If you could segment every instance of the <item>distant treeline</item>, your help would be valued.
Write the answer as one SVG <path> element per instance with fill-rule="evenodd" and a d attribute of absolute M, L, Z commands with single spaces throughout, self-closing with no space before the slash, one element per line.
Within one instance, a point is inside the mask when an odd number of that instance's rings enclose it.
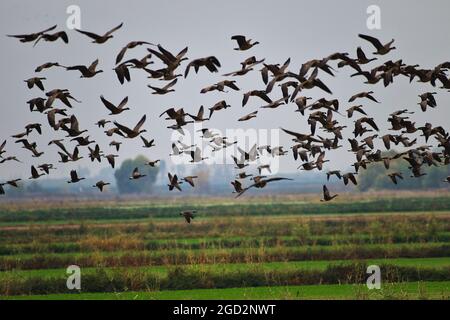
<path fill-rule="evenodd" d="M 166 164 L 163 160 L 155 167 L 147 166 L 149 159 L 141 155 L 133 159 L 128 159 L 112 172 L 108 180 L 112 185 L 107 187 L 106 191 L 102 195 L 92 187 L 100 177 L 92 177 L 78 184 L 67 184 L 66 179 L 59 179 L 40 181 L 22 182 L 19 189 L 9 188 L 5 197 L 18 198 L 31 195 L 46 197 L 61 195 L 77 195 L 87 197 L 104 197 L 120 195 L 149 195 L 156 194 L 160 196 L 180 196 L 188 194 L 209 195 L 229 194 L 233 190 L 229 182 L 235 178 L 233 168 L 210 166 L 204 169 L 189 173 L 199 176 L 196 187 L 192 188 L 188 186 L 184 187 L 182 193 L 174 192 L 168 193 L 166 184 L 167 172 Z M 441 165 L 433 166 L 423 166 L 425 175 L 419 178 L 410 177 L 408 163 L 401 159 L 391 161 L 387 170 L 382 162 L 368 164 L 367 169 L 361 168 L 356 176 L 358 183 L 357 188 L 345 188 L 346 191 L 391 190 L 427 190 L 447 187 L 448 183 L 442 181 L 450 174 L 450 166 Z M 343 188 L 342 182 L 333 177 L 327 182 L 324 168 L 323 172 L 291 173 L 282 175 L 295 180 L 272 185 L 264 190 L 258 190 L 258 194 L 267 194 L 296 193 L 315 192 L 320 189 L 322 184 L 327 183 L 335 188 L 339 193 Z M 128 178 L 135 167 L 138 167 L 140 172 L 147 175 L 146 177 L 135 181 Z M 402 173 L 404 180 L 398 179 L 398 185 L 394 184 L 387 175 L 394 172 Z M 382 156 L 393 156 L 390 152 Z M 352 170 L 344 170 L 348 172 Z"/>
<path fill-rule="evenodd" d="M 361 191 L 366 191 L 371 189 L 376 190 L 384 190 L 388 189 L 401 190 L 413 190 L 443 188 L 449 185 L 443 181 L 446 177 L 450 175 L 450 167 L 446 165 L 428 166 L 424 165 L 422 168 L 425 175 L 418 178 L 411 177 L 407 162 L 401 158 L 390 162 L 389 170 L 388 168 L 387 170 L 382 162 L 374 163 L 368 165 L 366 170 L 360 169 L 358 176 L 358 189 Z M 394 184 L 388 176 L 388 174 L 395 172 L 402 173 L 403 179 L 397 179 L 399 184 Z"/>

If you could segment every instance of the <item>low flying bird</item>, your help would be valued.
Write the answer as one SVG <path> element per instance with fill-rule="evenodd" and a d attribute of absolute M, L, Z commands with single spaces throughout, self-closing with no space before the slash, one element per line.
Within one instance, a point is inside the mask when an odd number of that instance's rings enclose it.
<path fill-rule="evenodd" d="M 347 185 L 349 182 L 350 181 L 355 185 L 357 185 L 357 181 L 353 173 L 345 173 L 347 174 L 343 174 L 342 177 L 345 185 Z"/>
<path fill-rule="evenodd" d="M 156 167 L 156 164 L 161 161 L 158 159 L 159 160 L 149 161 L 145 164 L 148 165 L 151 167 Z"/>
<path fill-rule="evenodd" d="M 139 171 L 137 167 L 133 170 L 132 175 L 128 178 L 131 180 L 136 180 L 141 178 L 146 177 L 146 174 L 143 174 L 139 173 Z"/>
<path fill-rule="evenodd" d="M 186 182 L 192 186 L 192 187 L 196 186 L 194 184 L 194 179 L 199 177 L 197 176 L 185 176 L 187 177 L 183 177 L 181 180 Z"/>
<path fill-rule="evenodd" d="M 178 180 L 178 178 L 176 174 L 172 175 L 171 173 L 168 173 L 169 185 L 168 183 L 169 191 L 171 191 L 175 188 L 179 190 L 179 191 L 183 191 L 182 190 L 180 186 L 183 182 Z"/>
<path fill-rule="evenodd" d="M 232 181 L 231 183 L 233 186 L 235 190 L 235 191 L 231 192 L 233 193 L 237 193 L 239 194 L 244 192 L 244 189 L 242 187 L 242 183 L 237 180 Z"/>
<path fill-rule="evenodd" d="M 243 189 L 241 193 L 240 191 L 235 198 L 239 197 L 249 189 L 253 187 L 258 188 L 264 188 L 268 183 L 276 181 L 287 180 L 292 180 L 294 179 L 279 177 L 273 177 L 275 178 L 262 179 L 264 178 L 258 179 L 254 179 L 255 183 Z"/>
<path fill-rule="evenodd" d="M 184 211 L 180 212 L 180 216 L 183 216 L 188 224 L 189 223 L 190 223 L 193 218 L 194 220 L 194 213 L 198 212 L 195 210 L 190 210 L 188 211 Z"/>
<path fill-rule="evenodd" d="M 397 172 L 393 172 L 393 173 L 388 174 L 388 176 L 392 181 L 394 184 L 398 184 L 398 182 L 397 178 L 402 179 L 403 181 L 403 177 L 401 173 Z"/>
<path fill-rule="evenodd" d="M 42 173 L 40 174 L 34 166 L 31 166 L 31 177 L 28 179 L 37 179 L 42 176 L 46 174 Z"/>
<path fill-rule="evenodd" d="M 336 194 L 332 196 L 331 196 L 327 187 L 325 186 L 327 185 L 323 185 L 323 199 L 319 200 L 322 201 L 329 201 L 333 199 L 339 195 L 337 194 Z"/>
<path fill-rule="evenodd" d="M 334 171 L 330 171 L 326 173 L 327 177 L 327 181 L 329 181 L 330 177 L 333 175 L 334 175 L 339 179 L 343 178 L 342 177 L 340 170 L 332 170 Z"/>
<path fill-rule="evenodd" d="M 110 185 L 110 183 L 105 182 L 102 180 L 99 181 L 95 183 L 97 184 L 93 185 L 94 189 L 95 187 L 99 189 L 101 193 L 102 192 L 103 192 L 105 186 Z"/>
<path fill-rule="evenodd" d="M 77 173 L 76 170 L 71 170 L 70 175 L 71 180 L 66 182 L 69 183 L 76 183 L 82 180 L 86 180 L 85 179 L 84 177 L 80 178 L 79 178 Z"/>
<path fill-rule="evenodd" d="M 108 162 L 114 170 L 115 167 L 115 158 L 119 157 L 117 156 L 119 155 L 109 154 L 107 155 L 100 155 L 107 159 Z"/>
<path fill-rule="evenodd" d="M 6 181 L 6 185 L 7 184 L 13 187 L 17 188 L 20 186 L 16 183 L 18 182 L 22 180 L 23 179 L 17 178 L 19 179 L 15 179 Z"/>

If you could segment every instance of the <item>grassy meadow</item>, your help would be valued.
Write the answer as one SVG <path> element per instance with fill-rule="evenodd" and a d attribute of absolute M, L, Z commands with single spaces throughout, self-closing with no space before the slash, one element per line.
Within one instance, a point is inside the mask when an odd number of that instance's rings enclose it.
<path fill-rule="evenodd" d="M 324 204 L 309 196 L 250 197 L 236 201 L 228 198 L 127 200 L 79 201 L 0 203 L 0 299 L 450 299 L 450 196 L 446 192 L 432 193 L 418 193 L 345 195 L 335 201 Z M 366 267 L 375 264 L 381 267 L 382 285 L 381 290 L 368 290 Z M 68 290 L 66 269 L 70 264 L 81 267 L 81 291 Z M 197 209 L 198 214 L 190 225 L 177 212 L 186 209 Z"/>

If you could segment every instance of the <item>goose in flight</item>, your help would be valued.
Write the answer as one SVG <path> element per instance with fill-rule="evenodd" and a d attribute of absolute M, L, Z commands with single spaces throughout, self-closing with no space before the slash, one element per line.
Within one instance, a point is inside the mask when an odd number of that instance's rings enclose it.
<path fill-rule="evenodd" d="M 145 139 L 142 135 L 141 137 L 142 142 L 143 140 L 144 146 L 142 147 L 146 148 L 150 148 L 154 146 L 155 146 L 154 141 L 154 139 L 150 140 Z"/>
<path fill-rule="evenodd" d="M 118 155 L 110 154 L 106 155 L 102 155 L 103 157 L 107 159 L 108 162 L 114 170 L 115 167 L 115 158 L 119 156 Z"/>
<path fill-rule="evenodd" d="M 2 154 L 6 153 L 6 150 L 4 149 L 6 145 L 7 141 L 8 140 L 4 140 L 2 144 L 0 146 L 0 159 L 2 156 Z"/>
<path fill-rule="evenodd" d="M 196 213 L 196 210 L 190 210 L 188 211 L 184 211 L 180 212 L 180 216 L 183 216 L 188 224 L 189 223 L 190 223 L 193 218 L 194 220 L 194 213 Z"/>
<path fill-rule="evenodd" d="M 392 50 L 396 49 L 397 48 L 392 46 L 392 45 L 394 41 L 394 39 L 393 39 L 389 42 L 383 45 L 379 40 L 373 37 L 367 35 L 361 34 L 357 35 L 363 39 L 370 42 L 375 48 L 378 51 L 373 52 L 373 54 L 380 55 L 384 55 L 388 53 Z"/>
<path fill-rule="evenodd" d="M 111 142 L 110 142 L 109 146 L 112 146 L 116 148 L 116 151 L 119 151 L 120 147 L 120 144 L 121 146 L 122 142 L 113 141 Z"/>
<path fill-rule="evenodd" d="M 197 176 L 185 176 L 187 177 L 182 177 L 184 178 L 180 179 L 186 182 L 192 186 L 192 187 L 196 186 L 194 184 L 194 179 L 199 177 Z"/>
<path fill-rule="evenodd" d="M 127 104 L 128 100 L 128 96 L 122 99 L 122 101 L 116 106 L 106 99 L 105 99 L 103 95 L 101 95 L 100 98 L 105 107 L 111 112 L 109 115 L 117 115 L 121 113 L 126 110 L 130 110 L 130 108 L 124 106 Z M 104 123 L 103 126 L 104 128 Z"/>
<path fill-rule="evenodd" d="M 198 115 L 194 115 L 187 113 L 188 116 L 192 118 L 195 122 L 202 122 L 210 119 L 208 118 L 204 118 L 204 109 L 203 105 L 201 106 L 200 106 L 199 110 L 197 114 Z"/>
<path fill-rule="evenodd" d="M 243 193 L 244 191 L 244 189 L 242 187 L 242 183 L 240 181 L 236 180 L 232 181 L 231 183 L 233 186 L 235 190 L 235 191 L 231 192 L 234 193 Z"/>
<path fill-rule="evenodd" d="M 234 48 L 234 50 L 238 50 L 243 51 L 247 50 L 260 43 L 257 41 L 251 43 L 252 39 L 248 39 L 248 41 L 245 36 L 241 35 L 236 35 L 231 37 L 232 40 L 236 40 L 238 44 L 238 48 Z"/>
<path fill-rule="evenodd" d="M 45 163 L 40 165 L 36 168 L 38 168 L 42 171 L 46 173 L 48 175 L 50 174 L 50 170 L 54 170 L 58 169 L 54 167 L 53 164 L 49 164 Z"/>
<path fill-rule="evenodd" d="M 246 115 L 245 115 L 238 119 L 238 121 L 247 121 L 253 118 L 257 117 L 257 115 L 258 111 L 255 111 L 250 113 Z"/>
<path fill-rule="evenodd" d="M 133 170 L 132 175 L 128 178 L 131 180 L 136 180 L 142 178 L 146 176 L 146 174 L 141 174 L 138 169 L 137 167 Z"/>
<path fill-rule="evenodd" d="M 169 191 L 171 191 L 175 188 L 179 190 L 179 191 L 183 191 L 182 190 L 180 186 L 183 182 L 178 180 L 178 178 L 176 174 L 172 176 L 172 174 L 170 173 L 168 173 L 169 185 L 168 183 Z"/>
<path fill-rule="evenodd" d="M 123 23 L 120 23 L 119 25 L 108 31 L 102 35 L 99 35 L 95 33 L 81 30 L 79 29 L 74 29 L 78 32 L 87 36 L 92 39 L 93 39 L 92 43 L 95 43 L 100 44 L 105 43 L 105 42 L 113 37 L 112 33 L 113 33 L 119 29 L 123 26 Z"/>
<path fill-rule="evenodd" d="M 166 75 L 162 75 L 165 77 L 170 74 L 172 74 L 175 69 L 180 65 L 182 61 L 187 60 L 185 56 L 188 50 L 188 47 L 186 47 L 179 52 L 176 56 L 169 51 L 158 44 L 157 48 L 158 48 L 159 52 L 151 48 L 146 49 L 153 54 L 161 60 L 167 66 L 166 71 Z M 165 80 L 170 80 L 166 78 Z"/>
<path fill-rule="evenodd" d="M 128 83 L 129 81 L 130 83 L 131 79 L 130 73 L 128 67 L 130 66 L 126 63 L 121 63 L 123 64 L 120 64 L 114 68 L 113 69 L 115 72 L 120 83 L 123 85 L 126 79 Z"/>
<path fill-rule="evenodd" d="M 144 115 L 141 119 L 136 125 L 133 129 L 131 129 L 115 121 L 114 120 L 114 125 L 122 132 L 127 136 L 124 137 L 129 138 L 134 138 L 140 135 L 141 133 L 146 132 L 148 131 L 144 129 L 140 130 L 141 126 L 142 127 L 146 120 L 146 115 Z"/>
<path fill-rule="evenodd" d="M 45 173 L 41 173 L 41 175 L 34 166 L 31 166 L 31 177 L 28 178 L 31 179 L 37 179 L 42 176 L 46 174 Z"/>
<path fill-rule="evenodd" d="M 391 179 L 393 183 L 397 185 L 398 183 L 397 177 L 398 178 L 403 180 L 403 177 L 401 173 L 397 172 L 394 172 L 387 175 L 387 176 Z"/>
<path fill-rule="evenodd" d="M 331 196 L 327 187 L 325 186 L 327 185 L 323 185 L 323 199 L 319 200 L 322 202 L 326 202 L 331 200 L 338 196 L 338 194 L 336 194 L 332 196 Z"/>
<path fill-rule="evenodd" d="M 97 74 L 103 72 L 103 70 L 96 70 L 99 60 L 97 59 L 94 61 L 93 61 L 89 67 L 83 65 L 79 65 L 66 67 L 66 70 L 78 70 L 81 74 L 80 78 L 89 78 L 93 77 Z"/>
<path fill-rule="evenodd" d="M 21 162 L 16 156 L 8 156 L 10 157 L 2 158 L 2 161 L 1 159 L 0 164 L 2 164 L 9 161 L 14 161 L 22 163 Z"/>
<path fill-rule="evenodd" d="M 97 143 L 94 149 L 88 147 L 89 153 L 89 157 L 93 163 L 96 159 L 100 164 L 101 161 L 101 157 L 103 156 L 103 152 L 100 149 L 99 145 Z"/>
<path fill-rule="evenodd" d="M 35 68 L 35 72 L 39 73 L 40 71 L 41 73 L 44 69 L 48 69 L 54 67 L 65 67 L 56 62 L 47 62 Z"/>
<path fill-rule="evenodd" d="M 200 162 L 209 158 L 205 157 L 202 157 L 201 150 L 198 146 L 195 150 L 188 151 L 184 151 L 184 153 L 189 154 L 191 158 L 190 162 L 193 163 Z"/>
<path fill-rule="evenodd" d="M 104 119 L 100 119 L 102 120 L 98 120 L 95 124 L 96 125 L 100 128 L 105 128 L 105 125 L 109 123 L 111 123 L 111 121 Z"/>
<path fill-rule="evenodd" d="M 119 53 L 116 58 L 116 64 L 119 64 L 123 58 L 125 54 L 128 49 L 132 49 L 138 46 L 144 45 L 145 44 L 150 45 L 154 45 L 154 44 L 144 41 L 131 41 L 133 42 L 129 42 L 126 46 L 123 47 Z"/>
<path fill-rule="evenodd" d="M 196 59 L 191 61 L 187 66 L 185 70 L 184 77 L 186 78 L 188 74 L 191 67 L 193 67 L 196 73 L 198 73 L 199 68 L 203 66 L 207 68 L 210 72 L 218 72 L 218 68 L 222 66 L 221 65 L 218 59 L 214 56 L 208 56 L 208 57 Z"/>
<path fill-rule="evenodd" d="M 145 164 L 148 165 L 151 167 L 156 167 L 156 164 L 161 161 L 158 159 L 159 160 L 149 161 Z"/>
<path fill-rule="evenodd" d="M 20 179 L 15 179 L 7 181 L 6 180 L 6 184 L 7 184 L 13 187 L 17 188 L 20 186 L 16 183 L 18 182 L 22 180 L 23 179 L 18 178 Z"/>
<path fill-rule="evenodd" d="M 56 41 L 61 38 L 62 39 L 64 43 L 68 44 L 69 42 L 68 36 L 66 32 L 64 31 L 61 31 L 51 34 L 44 33 L 39 36 L 33 45 L 34 46 L 36 46 L 38 42 L 42 39 L 45 41 L 49 42 L 53 42 Z"/>
<path fill-rule="evenodd" d="M 94 189 L 95 187 L 99 189 L 101 193 L 102 192 L 103 192 L 105 186 L 110 185 L 110 183 L 105 182 L 102 180 L 98 181 L 94 186 L 93 184 Z"/>
<path fill-rule="evenodd" d="M 76 183 L 80 181 L 86 179 L 83 177 L 84 178 L 79 178 L 77 173 L 76 170 L 71 170 L 70 175 L 70 179 L 72 179 L 66 182 L 69 183 Z"/>
<path fill-rule="evenodd" d="M 252 90 L 245 93 L 244 92 L 242 103 L 242 107 L 244 107 L 247 103 L 249 99 L 251 96 L 258 97 L 268 103 L 272 103 L 273 102 L 272 99 L 270 99 L 264 90 Z"/>
<path fill-rule="evenodd" d="M 70 127 L 68 127 L 64 124 L 61 125 L 61 129 L 67 132 L 68 133 L 68 137 L 75 137 L 80 135 L 83 133 L 89 131 L 87 130 L 81 130 L 81 132 L 79 128 L 79 124 L 78 120 L 75 115 L 72 115 L 70 118 Z"/>
<path fill-rule="evenodd" d="M 149 85 L 147 85 L 147 86 L 155 91 L 151 93 L 154 94 L 163 95 L 168 93 L 170 92 L 174 92 L 175 90 L 170 88 L 172 88 L 177 82 L 177 79 L 175 79 L 163 87 L 162 88 L 156 87 Z"/>
<path fill-rule="evenodd" d="M 44 77 L 33 77 L 23 81 L 27 83 L 27 87 L 30 89 L 31 89 L 36 85 L 37 87 L 43 91 L 45 90 L 44 86 L 42 82 L 42 80 L 46 80 L 46 78 Z"/>
<path fill-rule="evenodd" d="M 93 143 L 96 141 L 92 140 L 93 141 L 89 140 L 90 135 L 85 137 L 76 137 L 71 139 L 70 141 L 77 141 L 77 146 L 87 146 Z"/>
<path fill-rule="evenodd" d="M 30 179 L 40 179 L 38 178 L 42 176 L 46 174 L 44 173 L 39 173 L 35 167 L 33 166 L 31 166 L 31 177 L 27 178 Z"/>
<path fill-rule="evenodd" d="M 211 117 L 215 110 L 216 111 L 217 111 L 231 107 L 231 106 L 227 104 L 225 100 L 224 100 L 217 102 L 215 105 L 209 108 L 210 112 L 208 120 L 209 119 L 211 119 Z"/>
<path fill-rule="evenodd" d="M 238 91 L 240 90 L 235 83 L 237 82 L 233 80 L 224 80 L 222 81 L 217 83 L 213 85 L 201 89 L 200 93 L 204 94 L 205 93 L 217 90 L 217 91 L 224 92 L 225 87 L 228 87 L 236 91 Z"/>
<path fill-rule="evenodd" d="M 358 98 L 368 98 L 368 99 L 373 101 L 377 103 L 379 103 L 373 96 L 372 94 L 374 93 L 373 91 L 369 91 L 367 92 L 361 92 L 354 95 L 348 100 L 348 102 L 352 102 L 354 101 Z"/>
<path fill-rule="evenodd" d="M 354 185 L 357 185 L 357 181 L 353 173 L 349 172 L 350 173 L 347 173 L 343 175 L 342 176 L 345 186 L 346 185 L 349 183 L 350 180 Z"/>
<path fill-rule="evenodd" d="M 239 197 L 249 189 L 253 187 L 258 188 L 263 188 L 269 183 L 275 181 L 288 180 L 292 180 L 294 179 L 279 177 L 277 177 L 265 179 L 262 177 L 260 178 L 256 179 L 253 179 L 255 183 L 245 188 L 240 192 L 237 194 L 236 198 Z"/>
<path fill-rule="evenodd" d="M 43 34 L 49 31 L 53 30 L 58 26 L 56 25 L 41 31 L 34 33 L 27 34 L 11 35 L 7 35 L 8 37 L 12 37 L 20 39 L 19 41 L 23 43 L 35 41 L 37 39 Z"/>

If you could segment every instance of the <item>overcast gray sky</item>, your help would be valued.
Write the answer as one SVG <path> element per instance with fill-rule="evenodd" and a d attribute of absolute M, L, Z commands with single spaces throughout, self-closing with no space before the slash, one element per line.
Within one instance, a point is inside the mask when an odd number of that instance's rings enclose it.
<path fill-rule="evenodd" d="M 309 131 L 305 118 L 294 112 L 296 105 L 290 104 L 275 110 L 261 110 L 255 120 L 237 123 L 238 118 L 262 106 L 258 99 L 251 100 L 245 108 L 241 107 L 242 94 L 248 90 L 265 88 L 257 70 L 244 77 L 235 77 L 241 92 L 199 94 L 200 89 L 223 79 L 220 74 L 240 69 L 239 62 L 252 55 L 266 59 L 267 63 L 283 63 L 289 56 L 291 60 L 290 70 L 297 72 L 303 62 L 315 58 L 322 58 L 335 51 L 348 52 L 354 57 L 357 46 L 362 46 L 368 56 L 372 56 L 373 46 L 358 37 L 358 33 L 371 34 L 385 43 L 394 37 L 397 50 L 363 68 L 371 68 L 385 61 L 403 58 L 404 62 L 430 68 L 450 58 L 450 1 L 419 2 L 405 1 L 247 1 L 33 1 L 1 0 L 0 5 L 0 25 L 3 34 L 29 33 L 58 23 L 58 30 L 67 30 L 70 40 L 68 46 L 60 41 L 51 43 L 41 42 L 35 47 L 4 36 L 0 37 L 0 53 L 2 100 L 0 119 L 0 139 L 8 138 L 7 154 L 17 154 L 24 164 L 11 163 L 0 165 L 0 175 L 3 180 L 17 176 L 29 177 L 29 165 L 57 161 L 55 146 L 47 148 L 47 142 L 64 134 L 48 129 L 45 115 L 29 112 L 26 101 L 44 94 L 38 89 L 28 90 L 23 80 L 36 75 L 47 77 L 46 90 L 57 88 L 69 88 L 74 96 L 83 102 L 71 110 L 79 118 L 82 129 L 88 129 L 107 154 L 114 151 L 108 147 L 110 139 L 92 124 L 99 119 L 107 117 L 108 113 L 99 100 L 101 94 L 114 103 L 129 95 L 129 106 L 133 109 L 114 118 L 122 123 L 133 127 L 143 114 L 147 114 L 146 137 L 156 139 L 156 147 L 146 151 L 138 139 L 126 142 L 120 152 L 121 160 L 142 153 L 151 158 L 169 159 L 171 131 L 165 128 L 170 124 L 157 116 L 171 106 L 184 107 L 187 112 L 196 112 L 201 104 L 208 108 L 223 98 L 233 107 L 217 113 L 205 127 L 222 129 L 233 128 L 251 128 L 268 129 L 282 127 L 305 133 Z M 115 57 L 121 47 L 131 40 L 143 40 L 160 44 L 175 53 L 187 46 L 189 59 L 216 55 L 222 64 L 219 74 L 214 74 L 201 70 L 198 75 L 191 73 L 187 79 L 180 78 L 176 86 L 176 92 L 162 96 L 154 96 L 146 86 L 150 83 L 159 84 L 158 80 L 150 80 L 141 72 L 132 70 L 132 81 L 121 86 L 113 71 Z M 373 90 L 380 104 L 362 101 L 370 115 L 374 117 L 383 129 L 387 128 L 386 117 L 391 111 L 407 107 L 417 112 L 412 117 L 419 125 L 428 122 L 450 128 L 449 92 L 437 89 L 438 107 L 423 114 L 418 107 L 418 94 L 434 89 L 428 84 L 410 83 L 405 77 L 397 77 L 393 85 L 385 89 L 381 83 L 374 86 L 363 84 L 363 78 L 358 77 L 350 79 L 351 69 L 338 69 L 335 79 L 321 72 L 320 77 L 333 91 L 332 97 L 315 88 L 305 93 L 315 99 L 324 98 L 340 98 L 342 111 L 350 105 L 346 102 L 350 96 L 360 91 Z M 92 44 L 90 39 L 66 28 L 67 7 L 74 4 L 81 7 L 81 29 L 102 33 L 122 22 L 124 26 L 114 34 L 114 38 L 102 45 Z M 31 122 L 45 123 L 43 137 L 32 135 L 28 140 L 37 142 L 46 155 L 36 161 L 8 137 L 23 130 L 23 126 Z M 57 61 L 64 65 L 89 64 L 96 58 L 100 59 L 99 67 L 105 71 L 92 79 L 80 79 L 78 73 L 56 68 L 35 75 L 34 68 L 44 62 Z M 347 168 L 353 156 L 347 152 L 347 140 L 343 149 L 326 155 L 331 161 L 330 168 Z M 237 45 L 229 38 L 235 34 L 243 34 L 262 43 L 245 53 L 232 50 Z M 375 4 L 381 8 L 381 30 L 367 30 L 367 6 Z M 281 171 L 294 171 L 298 164 L 289 156 L 283 160 Z M 142 47 L 129 51 L 126 57 L 142 57 L 147 51 Z M 95 172 L 108 164 L 91 166 L 86 158 L 78 164 L 89 167 Z M 61 170 L 54 176 L 65 175 L 73 165 L 58 165 Z M 282 133 L 280 144 L 290 146 L 290 138 Z M 270 94 L 274 100 L 282 96 L 278 87 Z M 342 123 L 351 126 L 353 122 L 338 118 Z M 184 73 L 185 62 L 179 70 Z M 348 137 L 353 128 L 345 132 Z"/>

